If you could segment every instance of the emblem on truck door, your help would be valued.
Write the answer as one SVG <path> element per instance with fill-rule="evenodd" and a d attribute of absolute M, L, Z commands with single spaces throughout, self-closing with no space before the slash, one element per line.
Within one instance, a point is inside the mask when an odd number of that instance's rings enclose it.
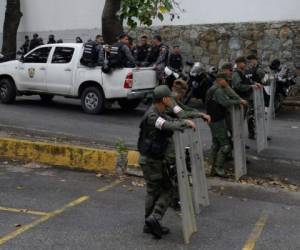
<path fill-rule="evenodd" d="M 35 68 L 29 68 L 28 70 L 28 74 L 30 78 L 33 78 L 35 74 Z"/>

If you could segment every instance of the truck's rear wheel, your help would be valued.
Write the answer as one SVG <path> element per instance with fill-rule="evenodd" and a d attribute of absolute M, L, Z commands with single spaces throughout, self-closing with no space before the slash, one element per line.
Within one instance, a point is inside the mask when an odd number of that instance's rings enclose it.
<path fill-rule="evenodd" d="M 54 97 L 54 95 L 48 94 L 41 94 L 40 97 L 42 102 L 48 103 L 52 101 Z"/>
<path fill-rule="evenodd" d="M 9 104 L 14 102 L 16 97 L 16 88 L 12 80 L 8 78 L 4 78 L 0 80 L 0 98 L 1 102 L 5 104 Z"/>
<path fill-rule="evenodd" d="M 95 87 L 87 87 L 83 92 L 81 98 L 81 104 L 84 111 L 85 112 L 91 114 L 96 114 L 103 113 L 105 109 L 105 98 L 102 91 L 99 88 Z"/>
<path fill-rule="evenodd" d="M 118 102 L 120 106 L 123 110 L 130 111 L 131 111 L 137 108 L 141 102 L 141 100 L 140 99 L 136 99 L 134 100 L 119 100 Z"/>

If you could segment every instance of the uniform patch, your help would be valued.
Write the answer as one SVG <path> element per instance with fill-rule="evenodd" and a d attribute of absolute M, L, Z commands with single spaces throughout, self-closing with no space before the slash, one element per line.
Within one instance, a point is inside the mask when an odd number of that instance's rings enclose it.
<path fill-rule="evenodd" d="M 160 117 L 156 120 L 155 127 L 161 130 L 163 126 L 163 124 L 167 121 L 161 117 Z"/>
<path fill-rule="evenodd" d="M 177 105 L 173 108 L 173 112 L 176 114 L 181 113 L 179 112 L 183 111 L 183 109 Z"/>

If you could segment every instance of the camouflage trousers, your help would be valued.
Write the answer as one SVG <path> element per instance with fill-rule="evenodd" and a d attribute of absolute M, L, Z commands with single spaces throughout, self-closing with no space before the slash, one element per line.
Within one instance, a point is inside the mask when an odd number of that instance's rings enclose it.
<path fill-rule="evenodd" d="M 229 137 L 226 123 L 225 119 L 220 121 L 216 122 L 210 124 L 210 127 L 212 135 L 212 144 L 213 142 L 211 149 L 211 158 L 212 166 L 216 168 L 224 168 L 224 165 L 227 160 L 228 156 L 228 155 L 232 153 L 232 147 L 230 137 Z"/>
<path fill-rule="evenodd" d="M 171 200 L 172 194 L 172 190 L 173 190 L 171 181 L 169 175 L 168 170 L 168 166 L 164 160 L 156 160 L 145 156 L 141 156 L 140 161 L 140 165 L 142 169 L 144 177 L 146 184 L 146 189 L 145 212 L 145 218 L 149 217 L 152 214 L 156 215 L 156 217 L 162 218 L 167 210 L 169 206 Z"/>

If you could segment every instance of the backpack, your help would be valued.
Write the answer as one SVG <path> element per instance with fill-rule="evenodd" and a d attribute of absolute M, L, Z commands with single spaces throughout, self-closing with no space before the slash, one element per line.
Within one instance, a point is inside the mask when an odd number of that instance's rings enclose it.
<path fill-rule="evenodd" d="M 95 41 L 91 41 L 84 44 L 84 46 L 83 53 L 80 62 L 83 65 L 89 67 L 95 67 L 97 66 L 98 56 L 97 44 Z"/>

